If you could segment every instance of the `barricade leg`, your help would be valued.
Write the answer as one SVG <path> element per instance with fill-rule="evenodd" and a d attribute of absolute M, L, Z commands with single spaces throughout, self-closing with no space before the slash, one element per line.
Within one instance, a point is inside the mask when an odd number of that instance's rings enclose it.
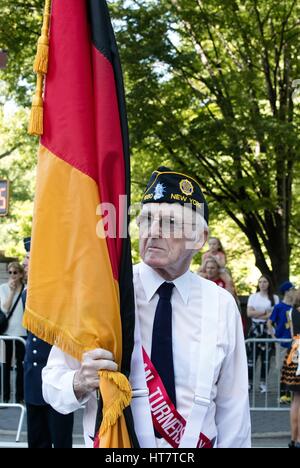
<path fill-rule="evenodd" d="M 16 442 L 18 442 L 20 441 L 20 437 L 24 420 L 24 418 L 26 414 L 26 409 L 23 405 L 19 405 L 19 406 L 21 410 L 21 415 L 19 421 L 17 433 L 16 438 Z"/>
<path fill-rule="evenodd" d="M 0 380 L 0 407 L 5 409 L 12 408 L 20 409 L 20 415 L 16 437 L 16 442 L 20 442 L 20 438 L 26 412 L 26 407 L 22 404 L 13 402 L 13 403 L 6 402 L 10 397 L 10 378 L 12 359 L 14 357 L 15 364 L 13 368 L 14 374 L 12 379 L 13 383 L 13 400 L 18 399 L 23 400 L 23 362 L 26 342 L 24 338 L 11 336 L 0 336 L 0 346 L 3 342 L 5 346 L 1 346 L 2 351 L 6 351 L 1 355 Z"/>

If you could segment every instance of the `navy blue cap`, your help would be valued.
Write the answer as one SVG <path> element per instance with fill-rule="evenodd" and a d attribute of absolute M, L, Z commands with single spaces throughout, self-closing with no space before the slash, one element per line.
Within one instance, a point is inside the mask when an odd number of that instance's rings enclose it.
<path fill-rule="evenodd" d="M 282 294 L 283 294 L 291 289 L 294 289 L 295 287 L 290 281 L 286 281 L 280 285 L 279 290 Z"/>
<path fill-rule="evenodd" d="M 24 249 L 25 247 L 26 252 L 30 252 L 31 244 L 31 237 L 27 237 L 23 239 L 24 245 Z"/>
<path fill-rule="evenodd" d="M 190 204 L 194 210 L 202 209 L 202 215 L 208 224 L 209 213 L 208 212 L 208 206 L 198 181 L 188 175 L 176 172 L 166 167 L 162 166 L 152 173 L 142 198 L 142 204 L 151 203 L 178 203 L 182 205 Z"/>

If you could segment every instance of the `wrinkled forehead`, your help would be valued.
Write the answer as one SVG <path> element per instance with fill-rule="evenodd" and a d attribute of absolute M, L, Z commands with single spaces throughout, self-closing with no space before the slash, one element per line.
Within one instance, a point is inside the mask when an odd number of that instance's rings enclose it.
<path fill-rule="evenodd" d="M 149 214 L 153 217 L 173 217 L 177 220 L 180 220 L 187 223 L 202 224 L 207 227 L 207 223 L 199 212 L 193 209 L 189 206 L 182 205 L 178 203 L 149 203 L 143 205 L 142 208 L 141 214 Z"/>
<path fill-rule="evenodd" d="M 188 216 L 192 216 L 192 211 L 194 211 L 188 208 L 177 203 L 148 203 L 148 204 L 142 206 L 142 213 L 151 213 L 153 216 L 158 215 L 164 216 L 165 215 L 172 215 L 180 217 Z"/>

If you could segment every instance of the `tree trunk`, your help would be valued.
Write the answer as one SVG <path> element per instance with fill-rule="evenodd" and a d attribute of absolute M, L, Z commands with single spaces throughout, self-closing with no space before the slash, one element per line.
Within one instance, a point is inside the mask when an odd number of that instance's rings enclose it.
<path fill-rule="evenodd" d="M 289 279 L 289 268 L 291 248 L 290 248 L 288 236 L 286 232 L 286 227 L 279 216 L 275 217 L 277 222 L 276 226 L 272 225 L 267 225 L 266 230 L 269 234 L 268 238 L 264 242 L 270 261 L 271 265 L 269 266 L 266 260 L 266 256 L 262 249 L 263 242 L 259 237 L 255 221 L 246 215 L 244 219 L 246 227 L 244 231 L 251 245 L 254 255 L 255 255 L 256 265 L 262 274 L 267 276 L 270 278 L 273 288 L 277 291 L 280 284 Z M 271 217 L 268 222 L 271 223 Z"/>
<path fill-rule="evenodd" d="M 289 241 L 282 223 L 280 223 L 272 239 L 270 239 L 270 246 L 268 252 L 272 266 L 273 275 L 274 279 L 274 286 L 278 288 L 279 285 L 285 281 L 289 280 L 290 267 L 289 269 L 291 247 L 290 249 Z"/>

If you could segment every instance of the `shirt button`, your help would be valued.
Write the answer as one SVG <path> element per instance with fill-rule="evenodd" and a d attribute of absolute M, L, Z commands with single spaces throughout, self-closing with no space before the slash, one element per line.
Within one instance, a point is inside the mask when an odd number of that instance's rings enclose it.
<path fill-rule="evenodd" d="M 33 338 L 33 342 L 36 342 L 37 340 L 37 338 Z"/>
<path fill-rule="evenodd" d="M 35 367 L 39 366 L 38 365 L 37 362 L 34 362 L 33 365 Z"/>
<path fill-rule="evenodd" d="M 37 350 L 33 350 L 33 354 L 37 354 Z"/>

